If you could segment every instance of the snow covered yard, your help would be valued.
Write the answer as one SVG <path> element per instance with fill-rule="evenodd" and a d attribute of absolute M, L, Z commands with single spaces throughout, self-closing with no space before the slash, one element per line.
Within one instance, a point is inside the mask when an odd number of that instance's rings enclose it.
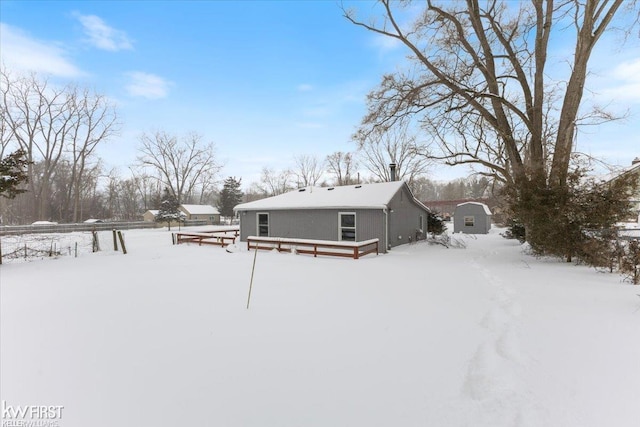
<path fill-rule="evenodd" d="M 0 394 L 7 405 L 63 405 L 59 427 L 146 426 L 480 426 L 640 426 L 640 288 L 622 283 L 619 276 L 524 255 L 516 241 L 503 240 L 495 229 L 488 236 L 464 237 L 468 249 L 450 249 L 420 243 L 398 247 L 388 254 L 353 260 L 258 252 L 250 310 L 245 307 L 254 254 L 241 249 L 232 254 L 218 247 L 187 245 L 172 246 L 167 230 L 125 231 L 128 255 L 109 250 L 109 233 L 101 233 L 102 252 L 50 260 L 7 264 L 0 266 Z"/>

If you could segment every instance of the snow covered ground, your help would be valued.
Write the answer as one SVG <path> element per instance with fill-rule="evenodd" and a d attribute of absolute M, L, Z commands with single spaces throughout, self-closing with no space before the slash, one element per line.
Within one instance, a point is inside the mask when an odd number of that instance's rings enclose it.
<path fill-rule="evenodd" d="M 102 252 L 28 262 L 13 262 L 0 266 L 0 393 L 4 406 L 63 405 L 59 427 L 266 426 L 474 426 L 637 427 L 640 420 L 640 288 L 622 282 L 620 276 L 549 260 L 539 260 L 524 254 L 516 241 L 502 239 L 495 229 L 487 236 L 463 236 L 467 249 L 448 249 L 423 243 L 402 246 L 383 256 L 369 255 L 359 260 L 326 258 L 266 252 L 258 252 L 250 310 L 245 308 L 254 254 L 240 248 L 234 254 L 217 247 L 190 245 L 173 246 L 167 230 L 125 231 L 128 255 L 111 250 L 110 233 L 100 233 Z"/>

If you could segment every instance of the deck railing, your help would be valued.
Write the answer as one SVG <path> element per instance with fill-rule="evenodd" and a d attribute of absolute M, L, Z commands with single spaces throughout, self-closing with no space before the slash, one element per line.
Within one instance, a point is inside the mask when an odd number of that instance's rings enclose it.
<path fill-rule="evenodd" d="M 356 259 L 371 253 L 379 254 L 379 238 L 357 242 L 318 240 L 286 238 L 249 236 L 247 239 L 247 246 L 248 250 L 254 249 L 269 250 L 276 250 L 280 252 L 290 252 L 295 251 L 296 253 L 309 254 L 315 257 L 319 255 L 345 257 Z"/>
<path fill-rule="evenodd" d="M 227 228 L 217 228 L 213 230 L 196 232 L 183 232 L 173 233 L 173 240 L 174 244 L 189 243 L 198 243 L 198 245 L 206 244 L 211 245 L 216 245 L 224 247 L 234 243 L 239 234 L 239 227 L 229 227 Z"/>

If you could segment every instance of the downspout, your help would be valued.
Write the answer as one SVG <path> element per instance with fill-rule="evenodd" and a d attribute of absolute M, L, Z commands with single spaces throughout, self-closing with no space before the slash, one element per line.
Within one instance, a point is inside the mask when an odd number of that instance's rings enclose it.
<path fill-rule="evenodd" d="M 388 212 L 386 206 L 384 209 L 383 207 L 384 221 L 384 226 L 385 236 L 384 249 L 385 253 L 390 249 L 389 246 L 389 242 L 388 237 L 389 233 L 388 220 Z"/>

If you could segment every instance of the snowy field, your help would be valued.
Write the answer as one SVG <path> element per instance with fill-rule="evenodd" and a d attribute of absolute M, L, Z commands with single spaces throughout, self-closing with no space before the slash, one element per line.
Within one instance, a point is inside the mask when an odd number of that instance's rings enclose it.
<path fill-rule="evenodd" d="M 245 309 L 254 254 L 241 248 L 232 254 L 218 247 L 190 245 L 173 246 L 167 230 L 134 230 L 125 232 L 128 255 L 113 251 L 109 233 L 100 233 L 102 252 L 24 262 L 10 262 L 0 267 L 0 391 L 4 406 L 64 406 L 56 425 L 60 427 L 154 427 L 173 426 L 268 427 L 479 426 L 638 427 L 640 416 L 640 287 L 623 283 L 619 275 L 527 256 L 516 241 L 503 239 L 495 228 L 488 236 L 464 237 L 467 249 L 448 249 L 423 243 L 402 246 L 383 256 L 369 255 L 359 260 L 258 252 L 250 310 Z"/>

